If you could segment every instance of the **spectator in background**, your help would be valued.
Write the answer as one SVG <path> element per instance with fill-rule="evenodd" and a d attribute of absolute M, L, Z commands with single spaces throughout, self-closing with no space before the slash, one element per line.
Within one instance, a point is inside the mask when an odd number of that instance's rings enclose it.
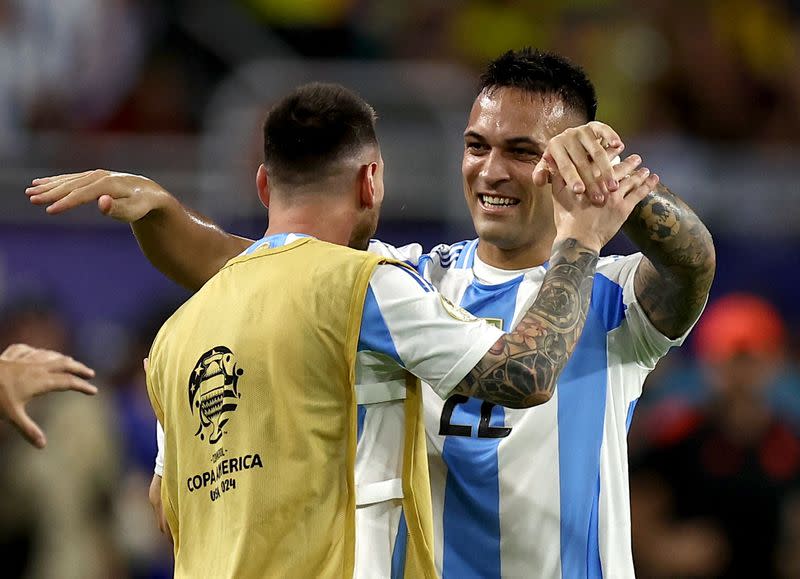
<path fill-rule="evenodd" d="M 667 418 L 651 412 L 658 425 L 649 429 L 651 446 L 633 466 L 631 479 L 634 549 L 639 575 L 649 577 L 779 577 L 778 547 L 782 538 L 782 513 L 785 503 L 800 490 L 800 439 L 770 408 L 766 394 L 782 367 L 786 334 L 781 317 L 769 303 L 752 295 L 732 294 L 711 305 L 699 322 L 696 335 L 697 352 L 712 396 L 702 409 L 675 411 L 674 404 Z"/>

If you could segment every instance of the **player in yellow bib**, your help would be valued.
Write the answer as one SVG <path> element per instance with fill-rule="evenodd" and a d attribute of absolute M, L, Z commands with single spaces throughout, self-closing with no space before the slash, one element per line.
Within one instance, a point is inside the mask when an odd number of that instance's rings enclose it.
<path fill-rule="evenodd" d="M 442 399 L 456 393 L 511 407 L 528 407 L 546 402 L 584 327 L 600 248 L 614 235 L 648 187 L 622 189 L 599 208 L 554 176 L 552 198 L 557 233 L 540 292 L 518 324 L 507 333 L 447 302 L 416 272 L 399 263 L 363 252 L 375 231 L 383 193 L 383 164 L 374 128 L 375 112 L 358 96 L 336 85 L 305 85 L 274 106 L 264 125 L 265 160 L 256 177 L 260 200 L 269 208 L 269 226 L 264 237 L 232 260 L 166 322 L 152 346 L 147 387 L 165 435 L 162 498 L 175 547 L 176 577 L 265 578 L 435 577 L 429 487 L 419 412 L 420 396 L 413 375 L 426 381 Z M 39 201 L 62 194 L 65 187 L 97 198 L 105 173 L 91 172 L 42 182 Z"/>

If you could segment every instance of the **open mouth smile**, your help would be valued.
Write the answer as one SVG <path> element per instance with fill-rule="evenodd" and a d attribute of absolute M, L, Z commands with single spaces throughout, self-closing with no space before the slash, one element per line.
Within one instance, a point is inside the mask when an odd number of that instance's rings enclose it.
<path fill-rule="evenodd" d="M 500 210 L 518 205 L 520 200 L 508 197 L 484 194 L 479 194 L 477 196 L 482 207 L 489 210 Z"/>

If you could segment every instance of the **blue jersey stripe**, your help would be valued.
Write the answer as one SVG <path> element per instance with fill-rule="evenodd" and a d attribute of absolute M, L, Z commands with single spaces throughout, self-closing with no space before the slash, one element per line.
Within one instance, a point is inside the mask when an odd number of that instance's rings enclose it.
<path fill-rule="evenodd" d="M 363 311 L 357 351 L 371 351 L 385 354 L 390 356 L 400 364 L 402 363 L 390 333 L 371 287 L 368 287 Z"/>
<path fill-rule="evenodd" d="M 408 531 L 404 513 L 402 510 L 392 556 L 391 579 L 403 579 L 405 572 L 405 567 L 407 547 Z"/>
<path fill-rule="evenodd" d="M 445 486 L 443 531 L 444 535 L 442 579 L 459 579 L 468 577 L 497 578 L 501 575 L 499 471 L 497 451 L 501 438 L 479 437 L 483 400 L 470 399 L 453 407 L 450 424 L 469 426 L 470 436 L 449 435 L 445 439 L 442 456 L 448 470 Z M 501 318 L 506 330 L 513 319 L 520 282 L 524 279 L 520 277 L 500 286 L 482 286 L 474 282 L 466 291 L 460 305 L 478 317 Z M 490 405 L 489 427 L 504 427 L 506 413 L 502 407 Z"/>
<path fill-rule="evenodd" d="M 367 407 L 364 405 L 357 405 L 357 442 L 360 442 L 361 437 L 363 433 L 364 425 L 367 412 Z"/>
<path fill-rule="evenodd" d="M 632 401 L 629 405 L 626 421 L 626 432 L 629 432 L 634 414 L 635 408 L 638 402 L 638 398 Z"/>
<path fill-rule="evenodd" d="M 472 253 L 473 248 L 477 247 L 478 239 L 467 241 L 464 247 L 460 252 L 456 260 L 455 268 L 460 269 L 464 269 L 472 267 L 472 261 L 470 261 L 470 256 Z"/>
<path fill-rule="evenodd" d="M 561 548 L 562 578 L 569 579 L 602 576 L 599 554 L 598 520 L 600 452 L 603 436 L 606 401 L 607 377 L 607 332 L 620 325 L 624 315 L 622 288 L 601 275 L 595 275 L 590 309 L 582 335 L 558 382 L 558 410 L 560 498 L 561 508 Z"/>

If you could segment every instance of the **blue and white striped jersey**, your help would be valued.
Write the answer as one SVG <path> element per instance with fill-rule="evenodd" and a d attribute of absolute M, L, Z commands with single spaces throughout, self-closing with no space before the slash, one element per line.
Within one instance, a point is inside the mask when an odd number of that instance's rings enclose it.
<path fill-rule="evenodd" d="M 444 579 L 541 577 L 569 579 L 634 576 L 631 547 L 627 449 L 627 430 L 645 378 L 668 349 L 684 339 L 669 340 L 654 328 L 635 299 L 632 280 L 642 254 L 601 258 L 595 275 L 591 305 L 584 331 L 558 382 L 554 398 L 546 404 L 526 410 L 508 409 L 458 395 L 443 401 L 427 388 L 424 399 L 436 536 L 437 565 Z M 425 255 L 418 244 L 397 248 L 373 241 L 370 251 L 398 258 L 416 266 L 445 296 L 477 316 L 493 320 L 505 330 L 512 329 L 536 297 L 546 272 L 546 265 L 522 271 L 506 271 L 493 268 L 477 259 L 477 239 L 450 245 L 440 245 Z"/>

